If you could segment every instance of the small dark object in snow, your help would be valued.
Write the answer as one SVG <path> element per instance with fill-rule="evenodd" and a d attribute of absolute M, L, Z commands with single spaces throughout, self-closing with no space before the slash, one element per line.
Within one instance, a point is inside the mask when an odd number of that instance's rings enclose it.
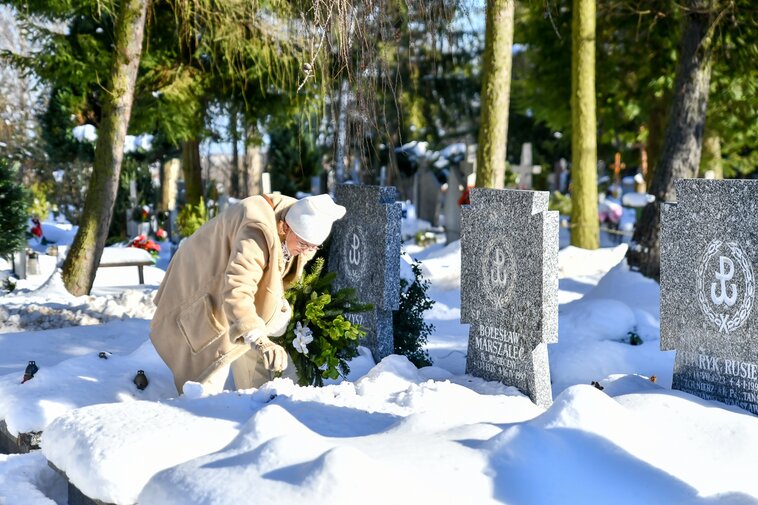
<path fill-rule="evenodd" d="M 29 363 L 26 368 L 23 377 L 22 384 L 27 381 L 34 377 L 34 376 L 39 369 L 35 362 L 36 361 L 29 361 Z"/>
<path fill-rule="evenodd" d="M 133 381 L 139 390 L 144 390 L 148 384 L 148 380 L 143 370 L 138 370 L 136 375 Z"/>
<path fill-rule="evenodd" d="M 636 333 L 632 331 L 631 331 L 627 334 L 629 338 L 629 343 L 634 346 L 643 344 L 643 341 L 641 337 Z"/>
<path fill-rule="evenodd" d="M 649 381 L 655 383 L 657 380 L 657 376 L 655 375 L 651 375 L 653 376 L 650 376 Z"/>
<path fill-rule="evenodd" d="M 108 359 L 108 356 L 106 352 L 99 352 L 98 356 L 102 359 Z"/>
<path fill-rule="evenodd" d="M 592 381 L 591 384 L 593 386 L 598 389 L 602 391 L 604 388 L 601 384 L 596 381 Z"/>

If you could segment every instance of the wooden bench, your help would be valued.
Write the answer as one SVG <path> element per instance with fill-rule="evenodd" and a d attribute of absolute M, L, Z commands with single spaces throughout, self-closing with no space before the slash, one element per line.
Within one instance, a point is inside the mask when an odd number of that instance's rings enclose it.
<path fill-rule="evenodd" d="M 99 267 L 122 267 L 135 266 L 138 268 L 139 280 L 139 284 L 144 284 L 144 272 L 143 270 L 145 266 L 154 266 L 154 262 L 152 256 L 145 250 L 133 247 L 105 247 L 100 262 Z"/>

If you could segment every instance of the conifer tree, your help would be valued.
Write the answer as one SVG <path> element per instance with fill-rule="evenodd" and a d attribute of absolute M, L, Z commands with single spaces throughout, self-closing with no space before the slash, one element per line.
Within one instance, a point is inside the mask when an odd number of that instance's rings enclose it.
<path fill-rule="evenodd" d="M 11 165 L 5 158 L 0 158 L 0 257 L 10 257 L 14 252 L 23 251 L 26 244 L 27 235 L 29 192 L 22 186 L 16 165 Z"/>

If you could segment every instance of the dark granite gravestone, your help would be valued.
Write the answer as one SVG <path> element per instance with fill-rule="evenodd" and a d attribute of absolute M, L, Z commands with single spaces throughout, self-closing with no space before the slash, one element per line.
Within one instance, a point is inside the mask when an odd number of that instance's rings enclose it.
<path fill-rule="evenodd" d="M 41 432 L 20 433 L 15 436 L 10 433 L 7 427 L 5 420 L 0 420 L 0 454 L 24 454 L 40 448 L 39 447 L 41 436 Z"/>
<path fill-rule="evenodd" d="M 663 204 L 661 211 L 660 345 L 662 350 L 676 350 L 672 387 L 704 398 L 738 406 L 758 415 L 758 311 L 755 307 L 755 276 L 758 263 L 758 181 L 686 179 L 675 182 L 678 204 Z"/>
<path fill-rule="evenodd" d="M 476 188 L 470 191 L 470 204 L 462 209 L 461 264 L 461 321 L 470 324 L 468 351 L 466 367 L 467 373 L 489 380 L 496 380 L 516 387 L 527 395 L 538 405 L 548 407 L 552 401 L 547 344 L 557 342 L 558 306 L 558 212 L 547 211 L 549 194 L 545 192 L 485 189 Z"/>
<path fill-rule="evenodd" d="M 347 209 L 346 216 L 334 224 L 329 260 L 329 270 L 337 272 L 336 287 L 354 287 L 361 302 L 373 304 L 374 309 L 368 312 L 345 315 L 348 319 L 360 325 L 367 332 L 362 344 L 369 348 L 377 362 L 393 352 L 392 311 L 399 308 L 400 233 L 402 205 L 396 202 L 398 191 L 394 187 L 339 185 L 336 190 L 336 202 Z"/>

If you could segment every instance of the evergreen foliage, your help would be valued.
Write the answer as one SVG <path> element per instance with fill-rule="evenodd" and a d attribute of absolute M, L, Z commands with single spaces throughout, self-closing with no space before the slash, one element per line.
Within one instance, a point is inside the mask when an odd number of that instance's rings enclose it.
<path fill-rule="evenodd" d="M 430 366 L 432 362 L 424 346 L 427 342 L 428 337 L 434 329 L 433 325 L 425 323 L 423 315 L 425 311 L 431 309 L 435 302 L 428 297 L 426 293 L 430 284 L 428 280 L 423 279 L 419 262 L 415 261 L 411 265 L 415 280 L 411 284 L 405 279 L 400 279 L 400 302 L 399 309 L 393 313 L 394 353 L 404 355 L 417 367 Z"/>
<path fill-rule="evenodd" d="M 310 192 L 311 182 L 311 177 L 321 172 L 321 155 L 324 149 L 317 146 L 311 130 L 307 123 L 301 125 L 296 121 L 284 126 L 276 126 L 269 132 L 270 142 L 268 160 L 268 170 L 271 174 L 272 188 L 285 194 L 293 195 L 298 191 Z"/>
<path fill-rule="evenodd" d="M 194 233 L 198 228 L 208 220 L 208 215 L 206 206 L 203 198 L 201 198 L 199 204 L 197 205 L 186 204 L 178 213 L 177 218 L 177 226 L 179 233 L 182 237 L 188 237 Z"/>
<path fill-rule="evenodd" d="M 36 181 L 31 184 L 30 190 L 31 192 L 31 200 L 29 208 L 29 215 L 38 217 L 41 220 L 45 220 L 51 210 L 51 206 L 48 200 L 48 195 L 52 193 L 52 184 L 45 182 Z"/>
<path fill-rule="evenodd" d="M 337 274 L 333 272 L 324 273 L 324 260 L 320 257 L 314 261 L 310 270 L 294 285 L 287 290 L 285 296 L 292 309 L 293 317 L 283 337 L 272 337 L 272 340 L 284 347 L 296 369 L 298 385 L 308 385 L 323 386 L 324 379 L 337 379 L 341 376 L 346 377 L 349 372 L 348 362 L 358 354 L 359 339 L 366 334 L 359 327 L 346 319 L 345 314 L 353 314 L 368 311 L 372 306 L 356 302 L 355 290 L 346 288 L 335 290 L 332 284 Z M 308 333 L 312 339 L 301 353 L 295 345 L 296 331 Z"/>
<path fill-rule="evenodd" d="M 21 185 L 17 165 L 11 165 L 7 160 L 0 158 L 0 210 L 0 248 L 0 256 L 9 257 L 15 252 L 24 250 L 27 238 L 28 218 L 28 209 L 30 201 L 29 192 Z"/>
<path fill-rule="evenodd" d="M 572 204 L 570 195 L 564 195 L 558 191 L 554 191 L 551 195 L 549 206 L 549 210 L 554 211 L 558 211 L 561 215 L 566 216 L 570 216 L 572 211 Z"/>

